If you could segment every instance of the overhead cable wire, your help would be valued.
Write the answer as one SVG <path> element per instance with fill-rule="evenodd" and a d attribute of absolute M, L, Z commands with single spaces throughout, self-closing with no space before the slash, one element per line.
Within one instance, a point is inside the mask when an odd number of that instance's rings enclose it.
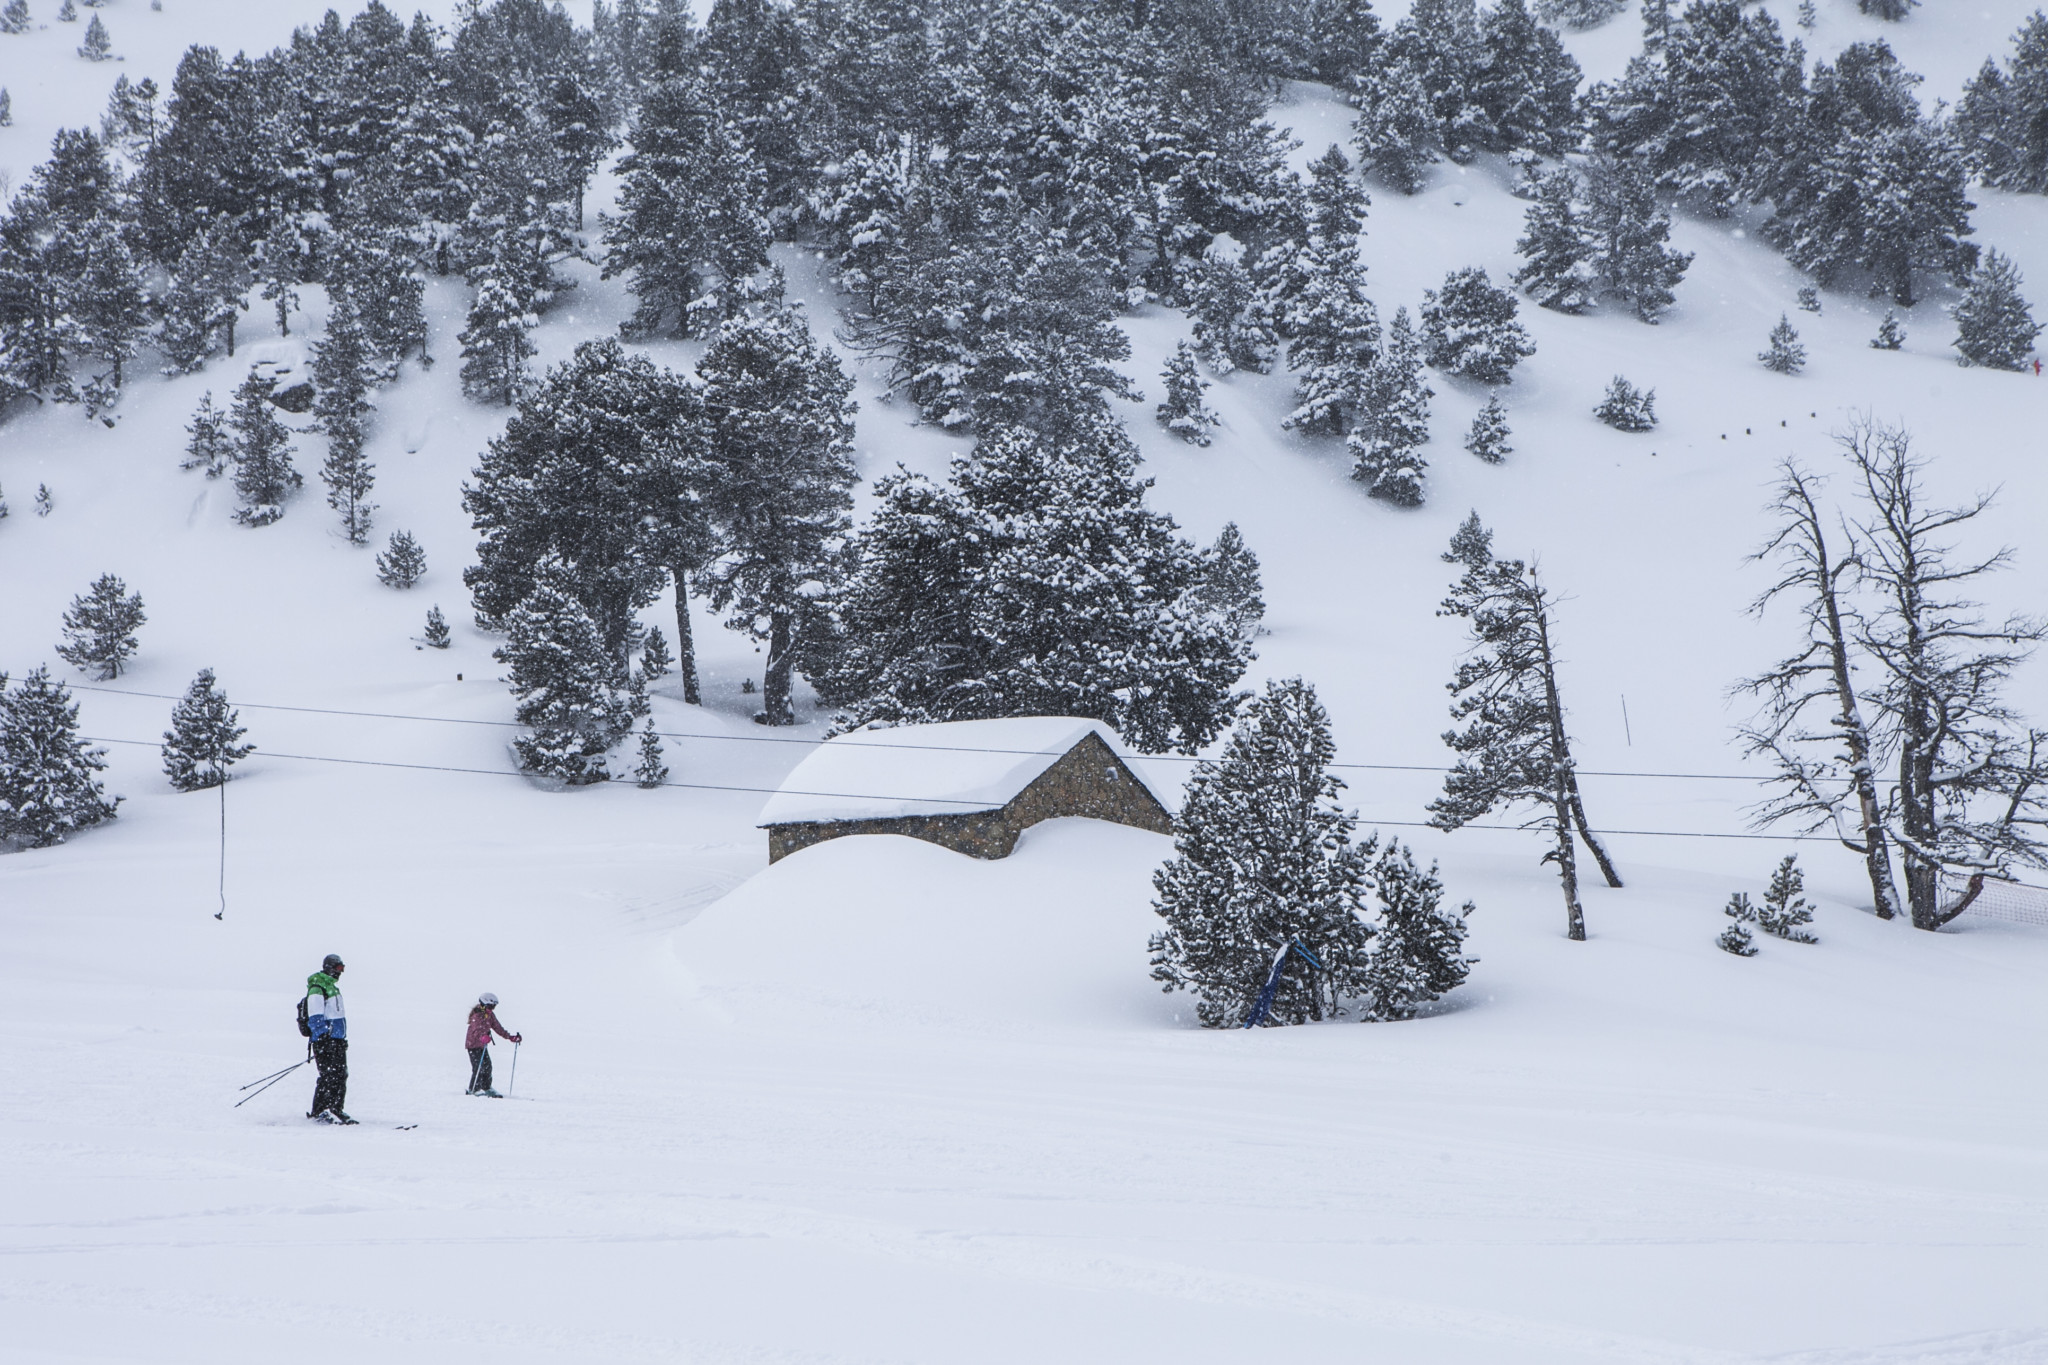
<path fill-rule="evenodd" d="M 515 729 L 523 728 L 518 722 L 259 703 L 237 701 L 235 707 L 293 713 Z M 1574 770 L 1583 777 L 1732 781 L 1760 783 L 1769 779 L 1756 774 L 1666 772 L 1580 769 Z M 1000 754 L 1030 757 L 1041 755 L 1041 750 L 972 746 L 951 746 L 895 743 L 863 737 L 849 742 L 860 747 L 935 752 Z M 825 741 L 812 737 L 656 731 L 662 739 L 695 740 L 816 746 Z M 1346 770 L 1445 773 L 1452 769 L 1439 765 L 1332 762 L 1329 768 Z M 74 690 L 148 699 L 176 701 L 181 697 L 73 683 L 68 685 Z M 1137 754 L 1143 762 L 1171 761 L 1189 763 L 1210 761 L 1194 755 L 1166 754 Z"/>
<path fill-rule="evenodd" d="M 805 791 L 786 788 L 683 782 L 664 780 L 659 787 L 735 793 L 776 794 L 862 801 L 894 801 L 960 805 L 979 810 L 995 809 L 985 801 L 932 797 L 903 797 L 864 793 Z M 516 771 L 316 755 L 295 754 L 259 750 L 263 757 L 379 768 L 528 779 L 532 775 Z M 1811 834 L 1800 835 L 1659 830 L 1603 829 L 1591 831 L 1595 835 L 1649 837 L 1838 843 L 1833 835 Z M 1428 822 L 1360 817 L 1361 823 L 1377 826 L 1447 830 Z M 157 747 L 159 742 L 99 736 L 79 736 L 88 743 Z M 1473 823 L 1459 828 L 1521 833 L 1540 826 Z M 1037 753 L 1033 751 L 994 750 L 998 752 Z"/>

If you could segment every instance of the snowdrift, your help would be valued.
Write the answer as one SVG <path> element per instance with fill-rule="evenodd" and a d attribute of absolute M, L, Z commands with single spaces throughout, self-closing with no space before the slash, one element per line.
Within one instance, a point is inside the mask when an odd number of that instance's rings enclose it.
<path fill-rule="evenodd" d="M 712 1019 L 758 1024 L 829 1019 L 849 1026 L 902 1024 L 975 1031 L 1151 1025 L 1172 1020 L 1172 1011 L 1146 976 L 1146 938 L 1154 928 L 1149 873 L 1172 849 L 1166 837 L 1094 820 L 1067 817 L 1028 829 L 1010 858 L 985 862 L 904 836 L 843 837 L 799 852 L 770 867 L 676 933 L 673 946 L 698 1006 Z"/>

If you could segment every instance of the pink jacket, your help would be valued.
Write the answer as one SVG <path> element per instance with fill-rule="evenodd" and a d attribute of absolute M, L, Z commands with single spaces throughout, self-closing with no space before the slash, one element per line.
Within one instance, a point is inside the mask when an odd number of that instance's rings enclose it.
<path fill-rule="evenodd" d="M 494 1030 L 501 1037 L 516 1041 L 516 1036 L 506 1031 L 496 1018 L 493 1009 L 479 1005 L 473 1007 L 469 1013 L 465 1048 L 478 1050 L 491 1044 L 491 1034 Z"/>

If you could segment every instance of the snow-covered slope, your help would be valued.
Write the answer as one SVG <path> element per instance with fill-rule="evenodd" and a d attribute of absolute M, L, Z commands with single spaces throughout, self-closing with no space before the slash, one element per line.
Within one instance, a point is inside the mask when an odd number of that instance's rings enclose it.
<path fill-rule="evenodd" d="M 1352 801 L 1443 866 L 1451 894 L 1474 899 L 1475 978 L 1439 1016 L 1405 1025 L 1205 1034 L 1146 978 L 1149 878 L 1165 840 L 1083 821 L 1042 825 L 997 864 L 898 839 L 835 841 L 766 869 L 759 808 L 821 728 L 767 734 L 751 724 L 753 647 L 702 617 L 707 706 L 655 698 L 678 789 L 544 792 L 509 773 L 510 702 L 459 584 L 472 544 L 457 492 L 503 414 L 461 400 L 452 363 L 460 294 L 435 287 L 437 365 L 378 394 L 378 526 L 419 535 L 431 573 L 412 593 L 385 590 L 309 489 L 279 525 L 251 532 L 228 521 L 229 490 L 176 468 L 182 425 L 203 390 L 231 390 L 240 365 L 133 387 L 112 430 L 48 411 L 0 427 L 0 671 L 52 660 L 59 612 L 101 571 L 126 577 L 151 613 L 126 696 L 80 691 L 87 731 L 110 740 L 121 820 L 63 848 L 0 858 L 0 1355 L 22 1360 L 255 1360 L 319 1348 L 379 1360 L 1106 1361 L 1306 1355 L 1413 1361 L 2048 1361 L 2048 1107 L 2040 1088 L 2048 934 L 1988 923 L 1933 937 L 1859 915 L 1856 861 L 1825 844 L 1803 845 L 1824 942 L 1737 961 L 1710 947 L 1729 891 L 1757 890 L 1788 843 L 1617 835 L 1626 891 L 1589 891 L 1590 944 L 1564 943 L 1554 881 L 1524 835 L 1416 830 L 1432 773 L 1348 769 Z M 1664 324 L 1523 312 L 1540 348 L 1505 392 L 1516 452 L 1496 469 L 1458 448 L 1484 393 L 1437 376 L 1429 504 L 1406 513 L 1367 500 L 1336 445 L 1281 436 L 1287 381 L 1234 375 L 1209 392 L 1226 425 L 1207 450 L 1179 445 L 1130 405 L 1157 502 L 1203 540 L 1234 519 L 1263 561 L 1269 616 L 1257 674 L 1313 679 L 1350 764 L 1438 765 L 1456 626 L 1432 614 L 1449 578 L 1437 554 L 1470 508 L 1570 595 L 1560 619 L 1575 736 L 1593 773 L 1737 774 L 1724 688 L 1769 658 L 1786 624 L 1748 619 L 1764 485 L 1787 454 L 1826 467 L 1829 431 L 1860 409 L 1913 426 L 1944 496 L 2003 486 L 1985 533 L 2020 546 L 1993 605 L 2027 610 L 2048 599 L 2040 434 L 2048 381 L 1957 368 L 1939 298 L 1912 311 L 1904 352 L 1868 349 L 1881 308 L 1832 294 L 1821 317 L 1793 312 L 1813 360 L 1789 379 L 1754 360 L 1800 280 L 1734 226 L 1679 222 L 1676 244 L 1699 254 Z M 1524 207 L 1489 164 L 1445 168 L 1412 200 L 1377 189 L 1364 250 L 1383 315 L 1470 263 L 1506 275 Z M 175 692 L 213 666 L 263 749 L 227 793 L 227 915 L 216 922 L 216 798 L 168 791 L 153 749 Z M 238 1110 L 236 1085 L 295 1059 L 291 1000 L 323 952 L 345 954 L 359 1130 L 308 1130 L 299 1075 Z M 59 124 L 95 120 L 115 71 L 70 59 L 73 25 L 0 42 L 18 126 L 0 131 L 0 161 L 19 182 Z M 103 10 L 128 74 L 167 79 L 183 42 L 268 46 L 313 6 L 118 0 Z M 1925 8 L 1893 27 L 1826 0 L 1816 51 L 1879 30 L 1945 96 L 2019 24 L 2023 7 Z M 1750 783 L 1640 775 L 1587 778 L 1594 821 L 1619 830 L 1737 833 Z M 462 1098 L 461 1011 L 484 988 L 533 1044 L 503 1105 Z M 909 422 L 862 371 L 862 472 L 943 468 L 961 441 Z M 2048 302 L 2048 202 L 1979 191 L 1978 236 L 2013 255 Z M 593 274 L 537 336 L 545 364 L 626 316 L 626 300 Z M 1588 416 L 1613 373 L 1658 389 L 1659 430 L 1623 437 Z M 1312 156 L 1347 133 L 1342 105 L 1304 85 L 1275 110 Z M 1185 320 L 1156 308 L 1131 317 L 1132 374 L 1150 390 Z M 1596 76 L 1620 70 L 1636 33 L 1631 17 L 1570 41 Z M 291 357 L 322 315 L 313 289 L 288 341 L 250 314 L 245 355 Z M 822 331 L 831 311 L 813 262 L 783 256 Z M 438 601 L 458 636 L 446 655 L 411 640 Z M 2048 671 L 2034 670 L 2014 700 L 2048 716 Z"/>

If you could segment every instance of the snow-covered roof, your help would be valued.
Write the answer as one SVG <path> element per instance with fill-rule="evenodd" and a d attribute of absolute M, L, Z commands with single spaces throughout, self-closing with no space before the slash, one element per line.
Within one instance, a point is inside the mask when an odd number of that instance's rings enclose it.
<path fill-rule="evenodd" d="M 993 720 L 965 721 L 854 731 L 823 742 L 792 770 L 762 808 L 760 826 L 963 813 L 1000 809 L 1091 732 L 1097 735 L 1144 781 L 1116 734 L 1099 721 L 1071 717 L 1028 717 Z"/>

